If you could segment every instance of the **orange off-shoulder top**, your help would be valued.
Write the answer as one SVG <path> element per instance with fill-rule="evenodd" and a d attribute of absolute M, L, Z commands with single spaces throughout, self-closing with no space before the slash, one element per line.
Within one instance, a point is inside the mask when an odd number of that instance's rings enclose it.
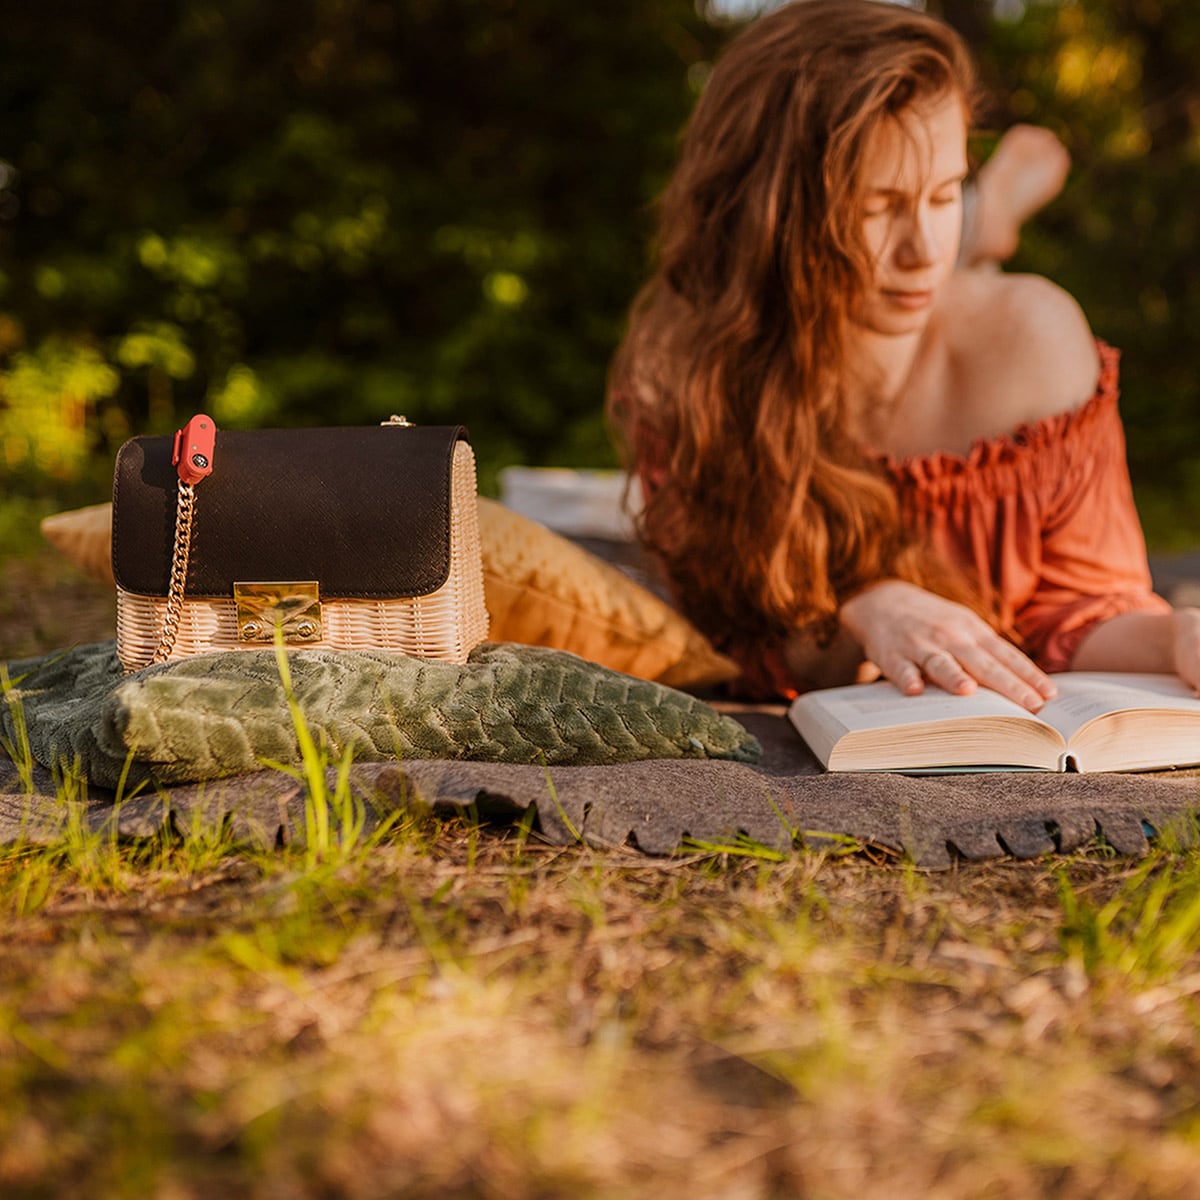
<path fill-rule="evenodd" d="M 971 571 L 987 600 L 997 606 L 1004 627 L 1016 631 L 1026 652 L 1046 671 L 1067 670 L 1080 643 L 1095 624 L 1128 611 L 1170 611 L 1167 601 L 1153 594 L 1144 539 L 1134 504 L 1125 455 L 1125 438 L 1118 411 L 1118 351 L 1100 343 L 1101 370 L 1095 393 L 1083 406 L 1022 427 L 1007 435 L 977 442 L 966 455 L 939 453 L 900 461 L 883 455 L 877 459 L 894 486 L 906 524 L 922 534 L 947 561 Z M 723 646 L 744 668 L 738 691 L 753 695 L 794 695 L 803 682 L 789 678 L 778 646 Z M 638 465 L 643 487 L 652 489 L 663 477 L 648 461 Z M 720 631 L 707 630 L 720 643 Z"/>
<path fill-rule="evenodd" d="M 1118 412 L 1118 351 L 1100 343 L 1101 371 L 1094 396 L 1079 409 L 1058 414 L 999 438 L 978 442 L 966 456 L 939 454 L 907 460 L 881 459 L 895 487 L 906 523 L 923 534 L 946 559 L 972 569 L 990 601 L 997 601 L 1003 625 L 1016 629 L 1027 652 L 1047 671 L 1066 670 L 1086 632 L 1096 623 L 1128 611 L 1168 611 L 1170 605 L 1152 592 L 1144 538 L 1134 505 L 1126 462 L 1124 434 Z"/>

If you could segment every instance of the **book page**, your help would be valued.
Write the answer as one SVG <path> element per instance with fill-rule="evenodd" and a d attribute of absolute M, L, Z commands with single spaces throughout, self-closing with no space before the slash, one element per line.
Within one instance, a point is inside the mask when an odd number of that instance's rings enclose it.
<path fill-rule="evenodd" d="M 1177 676 L 1161 674 L 1068 672 L 1053 676 L 1060 694 L 1045 705 L 1040 715 L 1058 730 L 1068 742 L 1087 723 L 1106 714 L 1129 709 L 1149 709 L 1200 712 L 1200 700 Z"/>
<path fill-rule="evenodd" d="M 834 723 L 840 732 L 862 731 L 871 729 L 998 716 L 1023 718 L 1032 722 L 1048 724 L 1018 705 L 983 687 L 967 696 L 953 695 L 931 685 L 920 695 L 908 697 L 887 681 L 816 691 L 802 695 L 794 703 L 794 707 L 825 711 L 822 724 Z"/>

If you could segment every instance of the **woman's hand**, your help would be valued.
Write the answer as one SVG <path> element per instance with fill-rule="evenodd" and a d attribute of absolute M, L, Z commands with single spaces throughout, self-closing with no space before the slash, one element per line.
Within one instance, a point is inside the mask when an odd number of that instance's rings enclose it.
<path fill-rule="evenodd" d="M 887 580 L 863 590 L 843 605 L 840 611 L 841 626 L 858 642 L 864 653 L 897 688 L 910 696 L 921 693 L 927 680 L 952 694 L 968 694 L 981 684 L 1034 712 L 1057 693 L 1053 682 L 1018 649 L 998 635 L 972 610 L 914 585 L 898 580 Z M 1200 669 L 1200 629 L 1194 647 Z"/>

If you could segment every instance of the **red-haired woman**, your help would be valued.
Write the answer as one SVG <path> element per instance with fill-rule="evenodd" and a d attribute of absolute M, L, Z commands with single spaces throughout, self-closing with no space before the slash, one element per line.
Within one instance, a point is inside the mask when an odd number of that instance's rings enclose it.
<path fill-rule="evenodd" d="M 919 12 L 874 0 L 798 0 L 750 25 L 718 60 L 689 124 L 678 165 L 662 199 L 656 270 L 638 298 L 612 373 L 609 413 L 644 486 L 641 538 L 662 560 L 682 609 L 742 663 L 744 691 L 774 696 L 863 676 L 866 662 L 908 694 L 930 683 L 960 694 L 984 684 L 1035 710 L 1055 691 L 1045 672 L 1073 669 L 1172 671 L 1200 687 L 1200 610 L 1173 610 L 1151 591 L 1144 542 L 1132 501 L 1117 406 L 1117 354 L 1095 340 L 1076 301 L 1038 277 L 957 269 L 974 75 L 964 45 L 948 26 Z"/>

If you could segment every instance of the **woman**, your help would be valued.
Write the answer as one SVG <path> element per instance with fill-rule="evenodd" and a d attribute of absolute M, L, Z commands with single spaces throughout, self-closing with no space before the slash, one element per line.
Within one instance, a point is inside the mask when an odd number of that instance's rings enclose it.
<path fill-rule="evenodd" d="M 951 28 L 919 12 L 873 0 L 800 0 L 750 25 L 718 61 L 689 124 L 677 169 L 662 199 L 657 269 L 637 300 L 613 373 L 609 410 L 644 485 L 643 540 L 662 560 L 682 608 L 743 665 L 745 691 L 774 695 L 865 677 L 864 662 L 911 695 L 930 683 L 959 694 L 987 685 L 1035 711 L 1055 690 L 1046 672 L 1070 669 L 1173 671 L 1200 687 L 1200 611 L 1174 610 L 1153 593 L 1127 474 L 1116 402 L 1116 352 L 1096 342 L 1072 297 L 1041 278 L 954 269 L 961 236 L 967 129 L 975 84 L 967 52 Z"/>

